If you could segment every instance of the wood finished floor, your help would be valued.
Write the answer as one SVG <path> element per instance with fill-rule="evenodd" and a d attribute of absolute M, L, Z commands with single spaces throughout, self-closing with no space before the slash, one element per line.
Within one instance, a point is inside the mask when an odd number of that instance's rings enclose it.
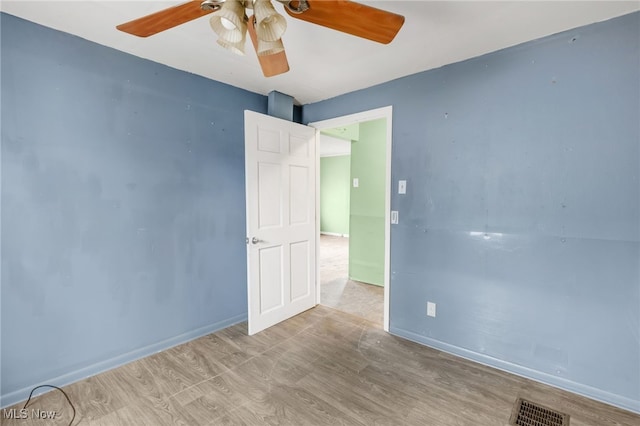
<path fill-rule="evenodd" d="M 320 241 L 321 295 L 321 304 L 364 318 L 382 327 L 383 323 L 384 291 L 382 287 L 354 281 L 348 278 L 348 258 L 349 252 L 348 248 L 349 242 L 348 238 L 333 236 L 321 235 Z"/>
<path fill-rule="evenodd" d="M 77 410 L 75 425 L 108 426 L 155 426 L 176 425 L 195 426 L 228 425 L 394 425 L 476 426 L 507 425 L 515 399 L 521 396 L 570 414 L 572 426 L 640 425 L 640 416 L 434 350 L 388 334 L 369 321 L 323 306 L 319 306 L 254 336 L 247 336 L 245 322 L 65 387 Z M 54 391 L 36 398 L 28 407 L 61 413 L 57 421 L 32 420 L 1 420 L 5 426 L 67 425 L 70 419 L 70 410 L 60 392 Z"/>

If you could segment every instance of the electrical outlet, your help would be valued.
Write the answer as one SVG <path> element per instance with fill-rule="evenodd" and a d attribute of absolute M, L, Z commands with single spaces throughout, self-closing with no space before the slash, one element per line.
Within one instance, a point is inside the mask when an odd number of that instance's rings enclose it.
<path fill-rule="evenodd" d="M 398 194 L 406 194 L 406 180 L 400 180 L 398 183 Z"/>
<path fill-rule="evenodd" d="M 358 188 L 359 186 L 359 179 L 357 178 L 353 178 L 353 186 L 354 188 Z"/>
<path fill-rule="evenodd" d="M 432 302 L 427 302 L 427 315 L 431 317 L 436 317 L 436 304 Z"/>

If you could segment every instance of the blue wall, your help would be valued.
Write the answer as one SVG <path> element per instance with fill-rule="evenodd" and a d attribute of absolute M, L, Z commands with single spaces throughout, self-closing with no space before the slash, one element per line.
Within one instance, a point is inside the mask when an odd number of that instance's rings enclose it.
<path fill-rule="evenodd" d="M 392 194 L 392 209 L 399 210 L 400 224 L 391 227 L 390 330 L 397 335 L 640 412 L 640 49 L 640 14 L 636 13 L 553 36 L 303 107 L 303 123 L 311 122 L 384 106 L 393 105 L 392 189 L 399 179 L 407 179 L 408 195 Z M 426 317 L 426 300 L 437 302 L 437 318 Z"/>
<path fill-rule="evenodd" d="M 6 15 L 1 14 L 2 229 L 2 350 L 1 384 L 2 406 L 27 398 L 27 391 L 40 382 L 65 383 L 246 319 L 246 278 L 243 109 L 266 113 L 268 98 L 153 63 Z"/>

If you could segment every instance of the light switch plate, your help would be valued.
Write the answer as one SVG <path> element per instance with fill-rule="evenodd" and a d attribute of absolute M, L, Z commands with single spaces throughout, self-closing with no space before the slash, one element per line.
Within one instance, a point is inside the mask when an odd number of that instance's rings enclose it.
<path fill-rule="evenodd" d="M 406 194 L 406 180 L 400 180 L 398 183 L 398 194 Z"/>
<path fill-rule="evenodd" d="M 359 179 L 357 178 L 353 178 L 353 187 L 355 188 L 359 187 Z"/>
<path fill-rule="evenodd" d="M 391 211 L 391 224 L 398 224 L 398 211 Z"/>

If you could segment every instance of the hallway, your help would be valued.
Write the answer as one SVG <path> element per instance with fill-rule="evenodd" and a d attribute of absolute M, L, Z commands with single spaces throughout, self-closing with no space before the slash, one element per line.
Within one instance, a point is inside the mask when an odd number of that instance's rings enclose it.
<path fill-rule="evenodd" d="M 321 297 L 321 304 L 369 320 L 379 327 L 383 327 L 384 291 L 383 287 L 362 283 L 348 279 L 348 261 L 349 239 L 335 236 L 321 235 L 320 239 Z"/>

